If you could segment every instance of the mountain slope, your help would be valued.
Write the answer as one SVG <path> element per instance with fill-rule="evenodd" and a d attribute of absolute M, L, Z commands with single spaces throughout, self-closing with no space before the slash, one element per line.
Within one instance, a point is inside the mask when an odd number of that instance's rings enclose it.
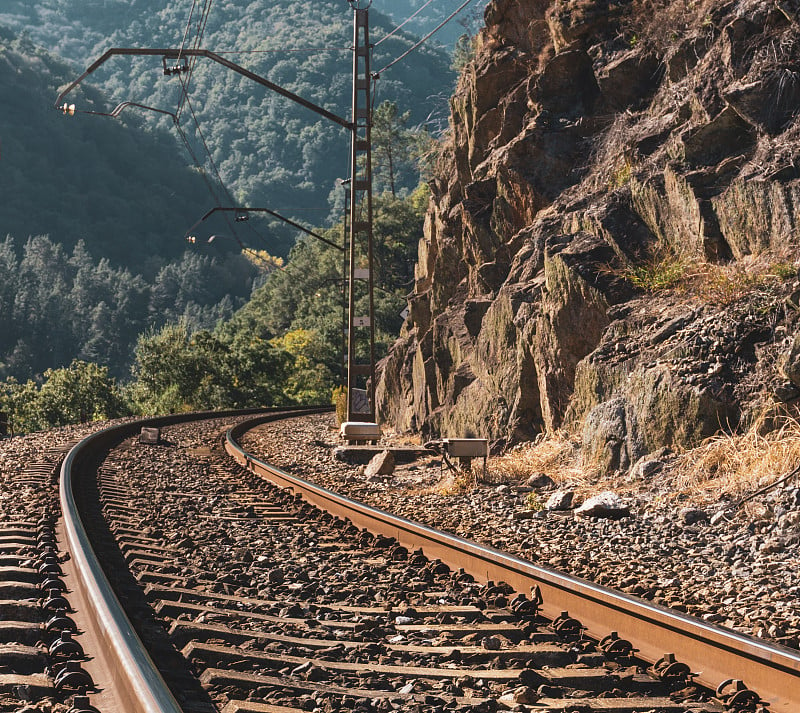
<path fill-rule="evenodd" d="M 214 180 L 214 168 L 203 147 L 205 142 L 231 196 L 217 186 L 218 200 L 226 205 L 240 203 L 268 207 L 311 224 L 321 224 L 329 212 L 328 196 L 336 190 L 336 179 L 348 175 L 349 135 L 340 127 L 212 62 L 200 59 L 191 78 L 188 104 L 181 105 L 180 120 L 201 165 Z M 350 114 L 352 11 L 344 0 L 331 0 L 287 6 L 274 0 L 258 0 L 247 3 L 218 3 L 212 7 L 200 46 L 228 54 L 224 57 L 346 118 Z M 32 3 L 15 3 L 0 18 L 72 62 L 76 76 L 108 47 L 176 47 L 182 44 L 191 5 L 162 0 L 61 2 L 57 0 L 42 0 Z M 411 125 L 426 122 L 434 129 L 444 116 L 454 80 L 448 51 L 438 50 L 433 40 L 390 69 L 376 83 L 376 102 L 389 99 L 411 112 Z M 179 77 L 164 77 L 160 57 L 147 59 L 115 58 L 88 79 L 85 86 L 94 86 L 110 96 L 106 111 L 119 101 L 130 100 L 175 113 L 182 99 Z M 374 48 L 372 70 L 379 70 L 411 45 L 410 38 L 400 33 Z M 374 39 L 384 35 L 395 23 L 375 8 L 370 13 Z M 271 252 L 286 253 L 287 236 L 277 224 L 270 227 Z M 401 177 L 401 185 L 413 189 L 418 177 L 410 172 Z M 186 46 L 194 46 L 198 14 L 191 23 Z M 80 108 L 85 102 L 82 88 L 69 97 Z M 198 217 L 215 203 L 211 196 L 196 209 Z M 142 114 L 149 122 L 156 115 L 130 108 L 124 115 Z M 172 131 L 169 119 L 160 120 Z"/>
<path fill-rule="evenodd" d="M 163 131 L 146 130 L 97 117 L 66 117 L 52 108 L 57 86 L 70 76 L 67 67 L 43 50 L 0 27 L 0 102 L 5 109 L 0 115 L 0 192 L 4 201 L 0 216 L 0 235 L 11 234 L 21 241 L 32 235 L 48 234 L 69 249 L 83 238 L 92 254 L 110 258 L 117 264 L 148 273 L 184 252 L 186 245 L 181 236 L 196 218 L 198 205 L 205 205 L 207 191 L 199 175 L 189 170 L 176 146 Z M 88 95 L 89 106 L 98 106 L 106 100 L 95 93 Z"/>
<path fill-rule="evenodd" d="M 452 105 L 452 139 L 437 171 L 409 307 L 411 315 L 383 368 L 378 393 L 382 419 L 396 427 L 454 436 L 475 435 L 510 442 L 565 428 L 583 438 L 586 462 L 622 472 L 647 453 L 694 444 L 717 431 L 735 429 L 776 408 L 796 413 L 800 390 L 798 322 L 800 203 L 800 64 L 798 2 L 666 2 L 583 0 L 522 3 L 492 0 L 476 58 L 461 77 Z"/>

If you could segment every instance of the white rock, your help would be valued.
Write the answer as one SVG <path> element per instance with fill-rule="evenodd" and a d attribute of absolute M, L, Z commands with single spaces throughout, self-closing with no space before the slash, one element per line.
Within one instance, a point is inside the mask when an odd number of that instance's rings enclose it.
<path fill-rule="evenodd" d="M 606 491 L 588 499 L 580 506 L 575 511 L 576 516 L 593 517 L 618 518 L 630 515 L 630 509 L 618 495 L 611 491 Z"/>

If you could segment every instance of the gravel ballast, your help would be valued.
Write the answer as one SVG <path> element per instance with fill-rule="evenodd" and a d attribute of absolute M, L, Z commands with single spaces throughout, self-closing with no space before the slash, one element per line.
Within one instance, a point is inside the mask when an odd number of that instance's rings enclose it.
<path fill-rule="evenodd" d="M 369 504 L 527 559 L 640 597 L 741 632 L 768 639 L 796 649 L 800 648 L 800 557 L 800 488 L 792 480 L 752 501 L 751 507 L 723 512 L 694 506 L 687 500 L 669 499 L 641 490 L 633 497 L 625 497 L 631 515 L 613 518 L 577 517 L 574 510 L 552 511 L 530 508 L 532 488 L 521 483 L 479 484 L 464 493 L 444 486 L 446 473 L 436 459 L 397 468 L 391 475 L 365 477 L 364 468 L 336 460 L 332 453 L 338 442 L 332 414 L 267 424 L 245 436 L 243 444 L 253 454 L 288 471 Z M 545 502 L 554 488 L 536 493 L 534 501 Z"/>

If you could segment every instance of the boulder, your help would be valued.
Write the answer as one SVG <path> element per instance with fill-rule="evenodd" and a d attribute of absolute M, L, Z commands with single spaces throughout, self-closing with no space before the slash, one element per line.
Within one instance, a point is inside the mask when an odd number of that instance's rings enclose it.
<path fill-rule="evenodd" d="M 618 471 L 625 472 L 645 453 L 645 447 L 636 421 L 625 398 L 617 397 L 596 406 L 586 417 L 583 432 L 583 454 L 585 462 L 598 467 L 602 473 Z"/>
<path fill-rule="evenodd" d="M 525 485 L 537 491 L 546 490 L 555 486 L 555 482 L 546 474 L 537 473 L 532 475 L 526 480 Z"/>
<path fill-rule="evenodd" d="M 785 245 L 786 236 L 796 234 L 800 228 L 800 180 L 787 181 L 771 180 L 756 176 L 736 178 L 724 191 L 710 199 L 723 236 L 731 250 L 734 258 L 739 259 L 751 254 L 757 254 L 769 250 L 781 250 Z"/>
<path fill-rule="evenodd" d="M 606 491 L 588 499 L 574 511 L 576 516 L 585 517 L 617 519 L 631 515 L 630 509 L 616 493 L 610 491 Z"/>
<path fill-rule="evenodd" d="M 707 512 L 701 509 L 693 507 L 684 507 L 679 514 L 683 524 L 690 525 L 702 522 L 709 522 L 710 518 Z"/>
<path fill-rule="evenodd" d="M 738 81 L 728 86 L 723 93 L 725 99 L 741 118 L 758 129 L 776 135 L 795 114 L 800 100 L 800 75 L 787 68 L 783 68 L 749 82 Z"/>
<path fill-rule="evenodd" d="M 783 367 L 783 371 L 785 375 L 795 387 L 800 387 L 800 332 L 794 336 L 790 349 L 784 358 Z"/>
<path fill-rule="evenodd" d="M 656 56 L 634 49 L 608 63 L 599 79 L 599 87 L 604 104 L 612 111 L 623 111 L 629 107 L 643 104 L 657 88 L 660 80 L 660 62 Z"/>
<path fill-rule="evenodd" d="M 650 454 L 643 456 L 635 462 L 630 471 L 629 475 L 631 480 L 636 481 L 644 481 L 651 478 L 660 472 L 664 467 L 669 457 L 662 453 Z"/>
<path fill-rule="evenodd" d="M 545 504 L 545 509 L 551 511 L 565 511 L 571 509 L 575 491 L 570 489 L 559 489 L 550 495 L 550 496 Z"/>
<path fill-rule="evenodd" d="M 364 475 L 368 479 L 378 476 L 385 476 L 390 475 L 394 472 L 395 464 L 395 459 L 390 450 L 385 450 L 380 453 L 376 454 L 369 462 L 365 468 Z"/>
<path fill-rule="evenodd" d="M 617 23 L 626 10 L 626 4 L 607 0 L 563 0 L 551 4 L 546 16 L 553 43 L 557 51 L 567 48 L 578 48 L 590 43 L 601 42 L 607 32 L 614 32 Z"/>
<path fill-rule="evenodd" d="M 739 154 L 751 147 L 755 139 L 753 127 L 746 121 L 731 107 L 726 107 L 711 121 L 688 131 L 682 138 L 685 160 L 696 165 L 706 166 L 716 164 L 726 157 Z"/>
<path fill-rule="evenodd" d="M 543 109 L 555 115 L 563 115 L 580 116 L 590 111 L 593 104 L 600 92 L 593 70 L 590 57 L 583 50 L 567 50 L 556 55 L 546 64 L 533 87 L 531 99 Z"/>

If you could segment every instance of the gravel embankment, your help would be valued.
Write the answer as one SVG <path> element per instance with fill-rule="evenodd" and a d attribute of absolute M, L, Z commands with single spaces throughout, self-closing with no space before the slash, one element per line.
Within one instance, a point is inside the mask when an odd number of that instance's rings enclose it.
<path fill-rule="evenodd" d="M 55 462 L 59 456 L 59 452 L 69 444 L 74 443 L 106 423 L 86 425 L 72 426 L 24 435 L 0 439 L 0 519 L 7 521 L 37 519 L 45 512 L 50 512 L 57 507 L 57 489 L 43 484 L 35 484 L 26 477 L 26 470 L 45 463 Z"/>
<path fill-rule="evenodd" d="M 334 460 L 332 453 L 337 442 L 331 414 L 266 425 L 246 437 L 245 444 L 251 452 L 282 468 L 361 501 L 528 559 L 641 597 L 730 628 L 800 649 L 800 489 L 794 481 L 753 501 L 758 507 L 743 508 L 712 524 L 698 512 L 686 514 L 691 501 L 666 500 L 646 491 L 628 502 L 632 515 L 618 520 L 578 518 L 571 513 L 535 512 L 528 507 L 529 488 L 515 482 L 504 485 L 480 485 L 464 494 L 448 495 L 438 486 L 442 474 L 437 460 L 418 467 L 398 466 L 393 475 L 368 481 L 360 468 Z"/>

